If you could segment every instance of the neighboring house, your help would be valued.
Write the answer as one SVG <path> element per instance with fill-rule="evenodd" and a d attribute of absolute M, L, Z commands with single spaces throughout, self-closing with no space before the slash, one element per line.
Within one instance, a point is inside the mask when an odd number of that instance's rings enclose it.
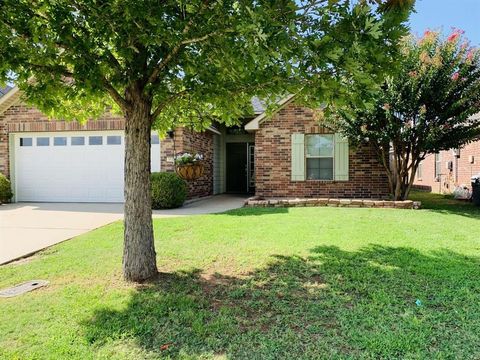
<path fill-rule="evenodd" d="M 459 149 L 454 149 L 434 154 L 430 154 L 420 163 L 414 183 L 414 187 L 438 193 L 452 193 L 456 186 L 466 185 L 467 187 L 471 187 L 471 177 L 480 173 L 480 140 L 466 145 Z M 477 116 L 480 120 L 480 115 Z"/>
<path fill-rule="evenodd" d="M 293 96 L 279 102 L 279 110 L 270 117 L 266 116 L 260 102 L 254 101 L 255 117 L 243 121 L 244 126 L 226 128 L 218 124 L 203 132 L 194 132 L 186 128 L 176 128 L 173 138 L 159 139 L 158 134 L 152 133 L 152 171 L 174 171 L 174 154 L 181 152 L 201 152 L 205 159 L 205 172 L 203 177 L 189 183 L 189 198 L 225 193 L 246 193 L 266 197 L 333 197 L 356 198 L 384 198 L 388 196 L 388 180 L 371 147 L 349 148 L 348 142 L 339 135 L 331 133 L 316 122 L 312 110 L 295 105 Z M 124 118 L 107 113 L 99 119 L 82 125 L 75 122 L 51 121 L 38 110 L 22 103 L 19 89 L 13 88 L 0 98 L 0 171 L 11 179 L 16 201 L 89 202 L 122 202 L 123 197 Z"/>

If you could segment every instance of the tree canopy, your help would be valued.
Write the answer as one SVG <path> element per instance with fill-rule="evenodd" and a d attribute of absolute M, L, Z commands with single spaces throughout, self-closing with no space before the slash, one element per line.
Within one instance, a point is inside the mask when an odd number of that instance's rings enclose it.
<path fill-rule="evenodd" d="M 55 1 L 5 0 L 0 9 L 0 80 L 14 82 L 25 92 L 25 98 L 53 117 L 80 120 L 98 117 L 108 106 L 124 112 L 128 104 L 125 98 L 126 87 L 134 83 L 153 99 L 152 113 L 161 131 L 171 127 L 173 121 L 192 123 L 199 128 L 212 119 L 234 122 L 249 110 L 250 97 L 257 95 L 273 101 L 279 94 L 296 93 L 303 87 L 310 98 L 340 101 L 343 97 L 356 95 L 350 88 L 354 84 L 375 88 L 388 68 L 388 63 L 395 50 L 394 44 L 404 30 L 400 23 L 406 18 L 405 1 L 391 11 L 365 1 L 244 1 L 172 0 L 160 2 L 153 0 L 135 1 L 96 1 L 90 0 Z M 398 1 L 377 1 L 382 4 Z"/>
<path fill-rule="evenodd" d="M 388 77 L 381 90 L 376 95 L 373 104 L 366 109 L 359 108 L 352 104 L 339 109 L 340 120 L 338 124 L 353 142 L 358 144 L 366 142 L 371 143 L 375 146 L 389 177 L 391 189 L 395 199 L 403 199 L 407 197 L 419 163 L 427 154 L 458 147 L 480 138 L 480 122 L 471 117 L 480 111 L 480 52 L 469 44 L 461 30 L 455 29 L 446 39 L 438 32 L 429 30 L 419 39 L 408 37 L 401 44 L 401 56 L 398 60 L 400 70 L 394 75 Z"/>
<path fill-rule="evenodd" d="M 0 9 L 0 82 L 14 81 L 23 92 L 25 101 L 32 103 L 53 118 L 83 120 L 100 116 L 107 108 L 125 115 L 125 224 L 124 275 L 129 280 L 143 280 L 157 274 L 151 215 L 150 166 L 150 134 L 152 127 L 164 132 L 184 123 L 198 130 L 206 128 L 213 120 L 231 125 L 251 110 L 250 100 L 255 95 L 271 103 L 286 93 L 299 94 L 299 98 L 312 103 L 340 101 L 362 102 L 353 89 L 354 84 L 364 91 L 373 91 L 383 79 L 395 51 L 396 42 L 405 29 L 402 25 L 414 0 L 165 0 L 3 0 Z"/>

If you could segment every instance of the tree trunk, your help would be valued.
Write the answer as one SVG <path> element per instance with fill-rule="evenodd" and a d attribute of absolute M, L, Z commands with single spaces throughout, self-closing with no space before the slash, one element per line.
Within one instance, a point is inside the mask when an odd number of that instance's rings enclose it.
<path fill-rule="evenodd" d="M 407 200 L 411 190 L 414 182 L 417 169 L 421 160 L 413 160 L 413 155 L 412 157 L 412 161 L 415 161 L 411 168 L 408 180 L 408 183 L 406 187 L 402 196 L 402 200 Z"/>
<path fill-rule="evenodd" d="M 151 203 L 150 170 L 151 165 L 150 158 L 151 118 L 151 103 L 143 99 L 139 96 L 135 96 L 131 101 L 131 109 L 126 113 L 125 136 L 125 188 L 124 233 L 123 274 L 126 281 L 143 281 L 157 274 L 156 257 L 153 232 Z"/>
<path fill-rule="evenodd" d="M 392 198 L 397 201 L 407 199 L 413 184 L 415 177 L 415 172 L 418 166 L 418 157 L 411 153 L 411 161 L 410 156 L 401 157 L 405 154 L 398 152 L 397 147 L 393 147 L 392 159 L 388 151 L 387 153 L 388 146 L 376 146 L 376 151 L 387 174 L 389 182 L 389 186 Z M 415 162 L 409 172 L 410 162 L 413 161 Z"/>

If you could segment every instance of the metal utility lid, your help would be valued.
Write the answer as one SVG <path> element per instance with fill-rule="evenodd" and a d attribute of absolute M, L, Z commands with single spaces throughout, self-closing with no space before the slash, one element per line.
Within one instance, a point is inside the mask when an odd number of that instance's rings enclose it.
<path fill-rule="evenodd" d="M 32 291 L 41 287 L 45 286 L 49 284 L 49 282 L 45 280 L 32 280 L 12 287 L 1 290 L 0 291 L 0 297 L 6 298 L 18 296 L 27 292 Z"/>

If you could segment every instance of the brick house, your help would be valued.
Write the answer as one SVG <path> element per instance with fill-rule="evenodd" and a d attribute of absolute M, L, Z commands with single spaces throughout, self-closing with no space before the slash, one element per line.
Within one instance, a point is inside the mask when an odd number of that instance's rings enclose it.
<path fill-rule="evenodd" d="M 235 193 L 254 194 L 265 197 L 307 197 L 384 198 L 388 197 L 388 180 L 372 149 L 368 146 L 353 148 L 338 134 L 331 133 L 316 122 L 312 110 L 296 105 L 292 96 L 280 101 L 278 111 L 268 118 L 259 101 L 254 101 L 255 117 L 244 120 L 241 126 L 231 127 L 215 124 L 203 132 L 195 132 L 185 128 L 178 128 L 162 140 L 156 133 L 152 133 L 151 171 L 174 171 L 174 154 L 181 152 L 198 152 L 203 154 L 205 159 L 205 173 L 201 178 L 188 183 L 190 198 L 200 197 L 223 193 Z M 100 119 L 83 124 L 50 120 L 36 108 L 23 104 L 19 89 L 6 89 L 0 99 L 0 172 L 10 178 L 15 196 L 15 201 L 90 202 L 123 202 L 123 161 L 124 143 L 123 138 L 124 118 L 110 113 L 104 114 Z"/>
<path fill-rule="evenodd" d="M 436 154 L 428 154 L 426 158 L 421 162 L 415 178 L 414 187 L 438 193 L 451 193 L 456 186 L 465 185 L 471 188 L 471 177 L 480 173 L 480 140 L 466 145 L 459 149 L 453 149 L 440 152 Z M 480 120 L 480 114 L 475 116 Z"/>

